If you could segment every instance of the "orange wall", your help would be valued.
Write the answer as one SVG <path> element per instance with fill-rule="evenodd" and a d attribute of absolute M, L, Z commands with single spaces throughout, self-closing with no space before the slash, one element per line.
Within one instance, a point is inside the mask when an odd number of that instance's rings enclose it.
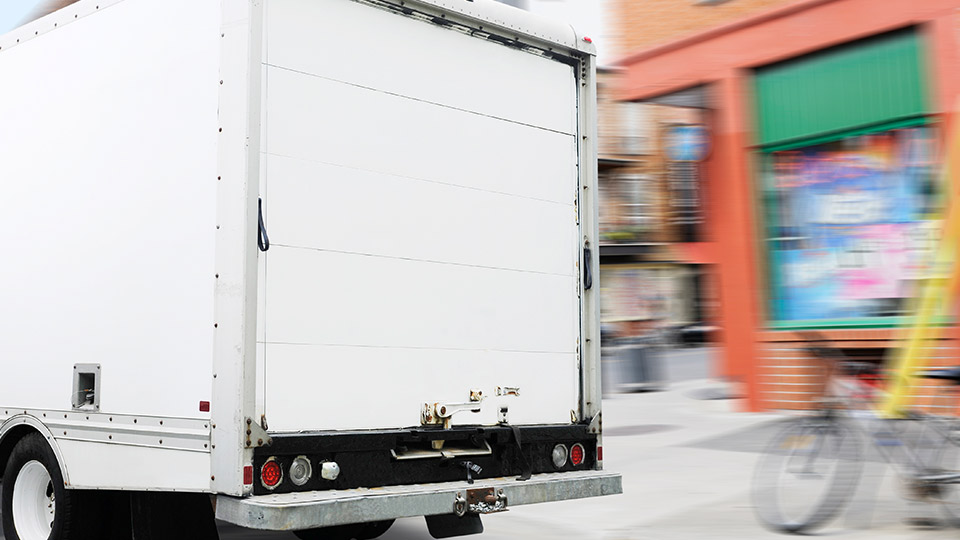
<path fill-rule="evenodd" d="M 751 77 L 750 68 L 801 55 L 808 52 L 906 26 L 918 25 L 927 39 L 932 109 L 947 124 L 953 124 L 953 112 L 960 88 L 960 0 L 807 0 L 782 7 L 628 56 L 621 64 L 627 70 L 618 93 L 621 99 L 639 100 L 701 84 L 710 85 L 714 112 L 711 124 L 713 149 L 707 163 L 707 237 L 716 258 L 716 281 L 719 291 L 720 308 L 714 323 L 721 328 L 721 363 L 716 372 L 745 382 L 748 409 L 757 410 L 761 405 L 757 371 L 764 315 L 764 285 L 759 215 L 750 158 L 753 154 Z M 953 337 L 960 337 L 960 330 L 953 329 Z M 960 186 L 960 180 L 953 180 L 954 189 Z M 954 128 L 946 125 L 944 134 Z"/>

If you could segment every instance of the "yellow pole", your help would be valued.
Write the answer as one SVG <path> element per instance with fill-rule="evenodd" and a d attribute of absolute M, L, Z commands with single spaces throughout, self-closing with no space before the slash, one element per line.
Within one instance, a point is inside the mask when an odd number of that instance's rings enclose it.
<path fill-rule="evenodd" d="M 949 140 L 941 175 L 941 185 L 948 198 L 946 203 L 948 210 L 947 217 L 943 224 L 942 233 L 930 270 L 930 274 L 923 282 L 912 325 L 908 330 L 907 343 L 895 350 L 894 370 L 888 384 L 889 390 L 887 397 L 880 410 L 883 415 L 889 417 L 901 416 L 909 402 L 914 373 L 925 364 L 928 351 L 927 342 L 937 338 L 941 329 L 935 318 L 945 310 L 939 308 L 952 305 L 960 279 L 955 255 L 957 242 L 960 237 L 960 212 L 954 202 L 956 198 L 953 193 L 956 188 L 951 181 L 951 171 L 960 169 L 954 162 L 960 158 L 956 144 L 960 139 L 955 135 Z M 954 123 L 959 122 L 960 118 L 955 118 Z"/>

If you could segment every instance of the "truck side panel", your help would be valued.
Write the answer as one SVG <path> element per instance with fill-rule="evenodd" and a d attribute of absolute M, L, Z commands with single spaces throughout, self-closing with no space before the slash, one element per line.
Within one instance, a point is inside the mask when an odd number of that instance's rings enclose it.
<path fill-rule="evenodd" d="M 8 260 L 0 266 L 0 326 L 3 330 L 0 346 L 0 406 L 35 412 L 45 422 L 43 410 L 65 422 L 109 422 L 111 414 L 151 416 L 162 436 L 161 418 L 197 419 L 199 429 L 209 417 L 197 405 L 211 396 L 213 344 L 214 236 L 216 221 L 216 183 L 219 2 L 184 0 L 141 0 L 99 4 L 84 0 L 0 38 L 0 185 L 5 205 L 0 220 Z M 100 364 L 99 411 L 72 412 L 74 364 Z M 107 452 L 92 451 L 94 446 L 120 447 L 124 437 L 116 433 L 99 444 L 74 440 L 64 445 L 68 468 L 73 455 L 106 467 L 115 467 Z M 186 460 L 203 473 L 189 481 L 171 477 L 170 482 L 198 487 L 208 480 L 208 455 L 199 450 Z M 174 451 L 145 449 L 145 466 L 162 471 Z M 161 435 L 149 444 L 162 448 Z M 173 469 L 184 463 L 177 459 L 168 462 Z M 137 479 L 128 477 L 126 487 L 136 486 Z M 63 429 L 55 437 L 73 438 Z"/>

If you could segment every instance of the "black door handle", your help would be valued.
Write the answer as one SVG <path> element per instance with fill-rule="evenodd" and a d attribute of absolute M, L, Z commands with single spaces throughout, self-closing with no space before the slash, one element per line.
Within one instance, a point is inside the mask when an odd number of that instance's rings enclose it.
<path fill-rule="evenodd" d="M 593 281 L 592 266 L 592 252 L 590 246 L 584 246 L 584 290 L 588 290 L 592 288 Z"/>
<path fill-rule="evenodd" d="M 262 199 L 258 198 L 258 246 L 261 252 L 265 252 L 270 249 L 270 244 L 263 218 L 262 203 Z"/>

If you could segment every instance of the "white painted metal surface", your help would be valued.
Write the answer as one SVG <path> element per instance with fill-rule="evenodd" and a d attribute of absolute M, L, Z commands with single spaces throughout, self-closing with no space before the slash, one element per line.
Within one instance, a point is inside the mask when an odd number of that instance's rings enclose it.
<path fill-rule="evenodd" d="M 260 168 L 260 75 L 263 8 L 261 0 L 222 0 L 220 30 L 220 81 L 216 183 L 216 276 L 212 422 L 212 466 L 211 485 L 215 491 L 237 495 L 250 492 L 252 485 L 243 485 L 243 468 L 252 462 L 252 448 L 244 446 L 246 419 L 256 420 L 256 328 L 258 251 L 256 242 L 257 226 L 257 190 Z"/>
<path fill-rule="evenodd" d="M 4 328 L 0 342 L 2 405 L 32 412 L 10 417 L 0 431 L 23 422 L 55 427 L 54 436 L 71 438 L 53 446 L 65 465 L 64 480 L 81 479 L 69 487 L 180 488 L 209 490 L 209 454 L 203 449 L 206 429 L 183 439 L 172 435 L 164 442 L 177 450 L 153 450 L 181 418 L 205 422 L 197 403 L 210 399 L 213 334 L 213 308 L 219 5 L 187 0 L 135 0 L 120 2 L 82 1 L 2 37 L 0 53 L 0 181 L 5 203 L 0 218 L 8 259 L 0 268 L 0 327 Z M 100 414 L 92 421 L 63 418 L 71 409 L 73 366 L 82 362 L 102 365 Z M 167 429 L 129 426 L 125 432 L 107 418 L 125 413 L 167 419 Z"/>
<path fill-rule="evenodd" d="M 335 0 L 283 0 L 267 3 L 267 64 L 330 80 L 342 82 L 412 99 L 571 134 L 576 128 L 576 109 L 570 106 L 576 97 L 569 66 L 479 38 L 470 39 L 459 32 L 414 18 L 402 16 L 353 1 Z M 319 49 L 335 48 L 338 54 L 315 54 Z M 326 103 L 345 103 L 334 95 Z M 385 123 L 394 123 L 393 118 L 381 117 Z"/>
<path fill-rule="evenodd" d="M 266 256 L 263 324 L 265 341 L 265 408 L 272 430 L 393 428 L 418 425 L 422 403 L 466 401 L 472 388 L 494 397 L 496 386 L 521 387 L 520 397 L 489 398 L 481 413 L 456 415 L 454 423 L 496 423 L 498 406 L 507 404 L 511 423 L 568 423 L 579 406 L 578 340 L 579 336 L 577 186 L 577 92 L 575 74 L 569 65 L 409 17 L 344 0 L 276 0 L 267 4 L 265 76 L 265 202 L 272 247 Z M 341 407 L 315 397 L 319 391 L 334 403 L 358 405 Z M 317 54 L 334 44 L 339 54 Z"/>
<path fill-rule="evenodd" d="M 211 461 L 210 454 L 172 449 L 67 440 L 59 440 L 58 444 L 71 472 L 71 488 L 152 491 L 210 492 Z"/>
<path fill-rule="evenodd" d="M 102 364 L 101 409 L 112 412 L 199 418 L 198 401 L 209 399 L 211 382 L 216 131 L 217 7 L 185 0 L 138 0 L 117 4 L 0 53 L 0 119 L 0 187 L 5 203 L 0 219 L 8 261 L 0 267 L 0 312 L 3 404 L 25 408 L 70 409 L 74 363 Z"/>

